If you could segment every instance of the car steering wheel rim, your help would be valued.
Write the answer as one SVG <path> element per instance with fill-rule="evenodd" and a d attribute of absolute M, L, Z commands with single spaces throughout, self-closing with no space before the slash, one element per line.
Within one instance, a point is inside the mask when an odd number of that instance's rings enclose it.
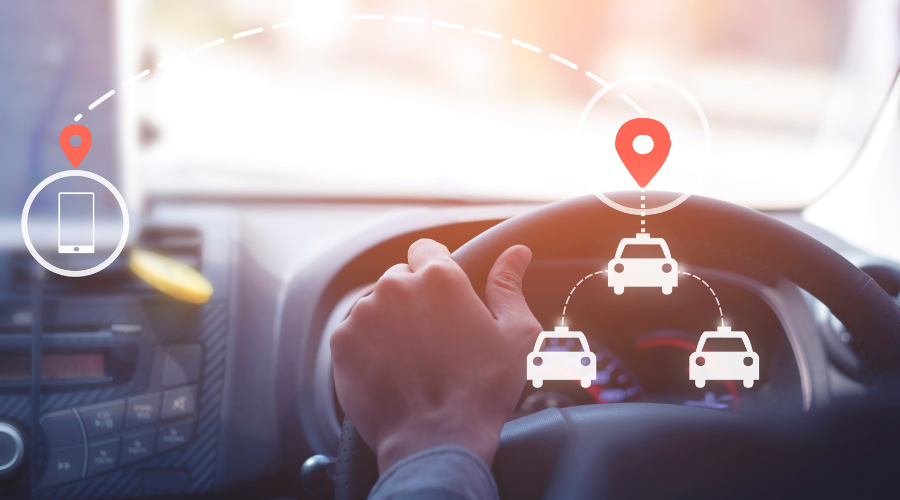
<path fill-rule="evenodd" d="M 691 249 L 702 255 L 723 255 L 737 262 L 768 270 L 796 284 L 824 303 L 843 324 L 854 339 L 877 388 L 884 390 L 895 389 L 900 381 L 900 308 L 875 281 L 835 251 L 803 232 L 757 211 L 714 199 L 692 196 L 676 208 L 649 218 L 654 237 L 664 237 L 676 256 L 678 248 Z M 641 226 L 639 217 L 617 212 L 592 194 L 550 204 L 506 220 L 475 237 L 453 253 L 453 258 L 467 274 L 479 295 L 483 295 L 487 276 L 497 257 L 510 246 L 520 244 L 528 246 L 537 258 L 549 256 L 569 248 L 590 244 L 608 235 L 627 236 Z M 378 475 L 374 454 L 362 440 L 351 422 L 345 420 L 342 430 L 335 481 L 337 498 L 351 500 L 366 498 Z M 524 437 L 519 432 L 515 439 L 553 442 L 549 435 L 565 438 L 546 426 L 533 425 Z M 632 404 L 617 405 L 620 412 L 646 412 L 646 406 Z M 637 193 L 615 193 L 609 198 L 625 203 L 636 198 Z M 670 195 L 643 193 L 651 204 Z M 661 410 L 656 418 L 671 418 L 672 412 L 685 413 L 680 410 Z M 579 414 L 595 411 L 592 406 L 577 410 Z M 503 460 L 503 440 L 496 460 Z"/>

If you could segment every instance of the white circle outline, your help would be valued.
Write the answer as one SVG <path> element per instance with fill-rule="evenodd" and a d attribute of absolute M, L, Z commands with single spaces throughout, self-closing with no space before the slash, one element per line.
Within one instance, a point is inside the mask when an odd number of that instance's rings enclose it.
<path fill-rule="evenodd" d="M 706 159 L 702 173 L 688 190 L 673 201 L 659 207 L 647 209 L 634 209 L 617 203 L 611 200 L 602 193 L 595 193 L 595 196 L 612 208 L 628 214 L 641 216 L 659 214 L 676 207 L 687 199 L 704 179 L 711 164 L 711 139 L 710 130 L 707 118 L 697 100 L 685 89 L 673 81 L 653 75 L 633 75 L 615 80 L 596 93 L 588 102 L 582 112 L 578 123 L 577 132 L 580 136 L 583 132 L 584 123 L 591 109 L 601 97 L 618 86 L 629 83 L 640 81 L 648 81 L 662 84 L 680 93 L 692 106 L 699 116 L 704 131 L 705 141 Z"/>
<path fill-rule="evenodd" d="M 62 276 L 71 277 L 82 277 L 94 274 L 108 267 L 119 255 L 126 244 L 129 231 L 129 217 L 127 207 L 121 194 L 110 182 L 100 175 L 87 171 L 69 170 L 56 173 L 45 179 L 33 189 L 27 200 L 23 210 L 21 224 L 23 237 L 27 248 L 36 261 L 48 270 Z M 121 209 L 124 227 L 121 238 L 116 249 L 105 261 L 89 269 L 75 271 L 59 268 L 48 262 L 35 250 L 28 232 L 28 217 L 31 206 L 36 197 L 46 186 L 55 181 L 67 177 L 84 177 L 98 182 L 107 188 L 115 197 Z"/>

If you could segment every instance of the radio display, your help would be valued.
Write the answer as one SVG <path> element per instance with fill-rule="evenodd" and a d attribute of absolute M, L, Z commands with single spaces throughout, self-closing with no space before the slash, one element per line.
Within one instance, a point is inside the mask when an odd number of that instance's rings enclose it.
<path fill-rule="evenodd" d="M 42 380 L 74 380 L 102 378 L 106 376 L 105 368 L 104 355 L 99 353 L 57 354 L 42 354 L 41 368 Z M 31 363 L 31 355 L 27 353 L 5 353 L 0 355 L 0 381 L 26 381 L 30 379 Z"/>

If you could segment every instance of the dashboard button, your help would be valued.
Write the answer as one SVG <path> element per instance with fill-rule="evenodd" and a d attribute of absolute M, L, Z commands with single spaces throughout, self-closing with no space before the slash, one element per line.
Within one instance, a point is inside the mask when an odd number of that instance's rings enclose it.
<path fill-rule="evenodd" d="M 118 461 L 120 442 L 119 437 L 110 440 L 89 444 L 87 470 L 86 475 L 88 477 L 113 470 L 117 467 Z"/>
<path fill-rule="evenodd" d="M 17 471 L 23 460 L 24 452 L 24 440 L 19 430 L 14 426 L 4 422 L 0 422 L 0 478 L 6 477 L 13 474 Z"/>
<path fill-rule="evenodd" d="M 163 393 L 162 419 L 168 419 L 193 413 L 196 409 L 197 393 L 198 389 L 196 385 L 177 389 L 168 390 Z"/>
<path fill-rule="evenodd" d="M 145 395 L 129 398 L 126 406 L 125 429 L 132 428 L 137 426 L 156 422 L 159 418 L 161 397 L 160 393 Z"/>
<path fill-rule="evenodd" d="M 46 470 L 39 486 L 42 489 L 74 481 L 80 479 L 82 474 L 84 455 L 84 447 L 81 445 L 62 449 L 52 450 L 48 453 Z"/>
<path fill-rule="evenodd" d="M 181 446 L 191 440 L 193 436 L 193 431 L 194 419 L 189 420 L 166 426 L 160 428 L 157 447 L 157 452 L 162 453 Z"/>
<path fill-rule="evenodd" d="M 125 400 L 120 400 L 114 402 L 101 404 L 78 408 L 78 412 L 81 417 L 86 433 L 89 438 L 98 436 L 122 430 L 124 421 Z"/>
<path fill-rule="evenodd" d="M 39 422 L 47 438 L 49 447 L 54 448 L 79 444 L 83 444 L 83 438 L 82 429 L 72 409 L 69 409 L 52 413 L 43 416 Z"/>
<path fill-rule="evenodd" d="M 120 463 L 123 466 L 127 465 L 152 457 L 155 453 L 157 433 L 157 429 L 152 429 L 135 433 L 124 436 L 122 445 Z"/>
<path fill-rule="evenodd" d="M 166 356 L 164 366 L 162 384 L 166 388 L 199 382 L 201 373 L 203 349 L 199 344 L 185 344 L 181 345 L 169 345 L 166 349 Z"/>

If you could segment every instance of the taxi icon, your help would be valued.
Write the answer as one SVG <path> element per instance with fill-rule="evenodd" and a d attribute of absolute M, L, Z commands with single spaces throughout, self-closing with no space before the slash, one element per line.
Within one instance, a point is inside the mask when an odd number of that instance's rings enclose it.
<path fill-rule="evenodd" d="M 732 331 L 730 327 L 721 326 L 714 332 L 704 332 L 699 340 L 696 352 L 692 353 L 689 360 L 689 379 L 695 381 L 696 387 L 703 388 L 707 380 L 742 380 L 744 387 L 751 388 L 755 381 L 759 380 L 759 355 L 753 351 L 749 339 L 745 332 L 739 331 Z M 703 351 L 711 339 L 739 339 L 743 345 L 743 350 L 723 351 Z"/>
<path fill-rule="evenodd" d="M 614 293 L 618 295 L 623 294 L 626 287 L 661 287 L 663 294 L 669 295 L 678 284 L 678 264 L 671 256 L 667 243 L 661 238 L 651 238 L 649 233 L 639 233 L 633 238 L 623 238 L 619 243 L 615 257 L 609 262 L 607 271 L 608 277 L 608 286 L 613 288 Z"/>
<path fill-rule="evenodd" d="M 587 388 L 596 377 L 596 354 L 590 351 L 587 340 L 582 332 L 570 331 L 566 326 L 557 326 L 553 332 L 540 332 L 535 345 L 534 351 L 527 356 L 527 380 L 530 380 L 535 388 L 540 388 L 545 380 L 571 380 L 580 381 L 582 387 Z M 573 339 L 580 343 L 581 351 L 562 351 L 540 350 L 546 339 Z"/>

